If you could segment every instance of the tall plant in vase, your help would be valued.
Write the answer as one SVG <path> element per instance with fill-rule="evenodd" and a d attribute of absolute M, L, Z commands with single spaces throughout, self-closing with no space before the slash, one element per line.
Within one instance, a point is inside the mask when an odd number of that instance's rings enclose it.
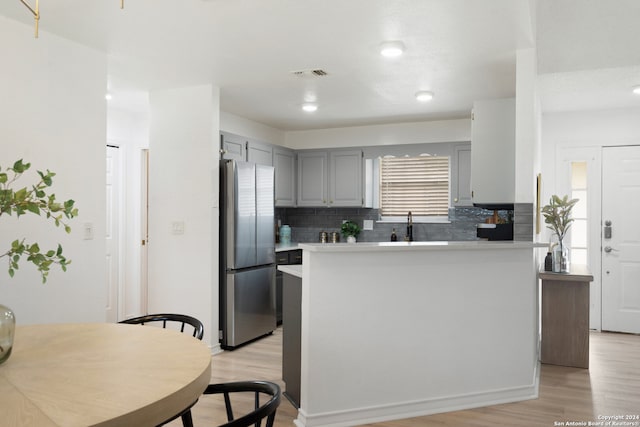
<path fill-rule="evenodd" d="M 569 267 L 568 251 L 565 244 L 564 239 L 573 221 L 571 214 L 573 208 L 580 199 L 569 199 L 568 194 L 561 198 L 553 194 L 548 205 L 543 206 L 541 210 L 548 228 L 554 232 L 558 240 L 558 250 L 554 252 L 554 266 L 553 271 L 558 272 L 569 272 Z"/>
<path fill-rule="evenodd" d="M 71 228 L 64 220 L 74 218 L 79 213 L 72 199 L 61 202 L 57 202 L 55 194 L 49 192 L 55 174 L 47 169 L 46 173 L 38 170 L 39 179 L 34 185 L 15 188 L 16 183 L 30 167 L 30 163 L 24 163 L 22 158 L 4 171 L 0 165 L 0 217 L 14 215 L 18 217 L 27 214 L 33 214 L 45 217 L 54 223 L 56 227 L 62 226 L 66 232 L 70 234 Z M 62 246 L 58 244 L 56 249 L 42 250 L 37 242 L 26 242 L 24 238 L 12 240 L 7 249 L 0 249 L 0 260 L 6 258 L 8 262 L 8 273 L 10 277 L 14 277 L 21 261 L 25 258 L 37 268 L 44 284 L 52 266 L 57 265 L 65 272 L 70 261 L 63 254 Z M 12 350 L 15 319 L 13 312 L 7 307 L 0 304 L 0 364 L 8 359 Z M 6 244 L 3 240 L 0 244 Z"/>

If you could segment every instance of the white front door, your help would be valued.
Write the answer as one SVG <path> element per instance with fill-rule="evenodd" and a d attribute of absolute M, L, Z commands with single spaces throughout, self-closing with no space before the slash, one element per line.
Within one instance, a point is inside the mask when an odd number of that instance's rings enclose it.
<path fill-rule="evenodd" d="M 106 291 L 107 295 L 106 318 L 107 322 L 118 322 L 119 317 L 120 271 L 120 234 L 119 230 L 120 202 L 120 157 L 119 148 L 114 146 L 107 146 L 106 167 L 106 266 L 107 278 L 106 283 L 107 287 Z"/>
<path fill-rule="evenodd" d="M 602 166 L 602 284 L 602 330 L 634 333 L 640 333 L 640 225 L 638 221 L 638 212 L 640 212 L 640 146 L 627 146 L 623 147 L 604 147 Z M 607 230 L 610 225 L 610 238 Z"/>

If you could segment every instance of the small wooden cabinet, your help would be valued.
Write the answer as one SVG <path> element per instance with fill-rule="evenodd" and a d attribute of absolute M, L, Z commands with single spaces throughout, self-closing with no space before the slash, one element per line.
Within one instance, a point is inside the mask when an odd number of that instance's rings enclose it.
<path fill-rule="evenodd" d="M 590 289 L 590 282 L 594 279 L 585 266 L 575 265 L 571 267 L 571 273 L 554 273 L 545 271 L 538 273 L 542 283 L 542 322 L 541 351 L 540 359 L 541 363 L 584 368 L 589 368 L 589 315 L 590 305 L 589 301 Z"/>
<path fill-rule="evenodd" d="M 298 171 L 297 206 L 318 207 L 322 206 L 333 207 L 361 207 L 363 203 L 363 154 L 361 150 L 334 150 L 330 151 L 304 151 L 298 153 Z"/>

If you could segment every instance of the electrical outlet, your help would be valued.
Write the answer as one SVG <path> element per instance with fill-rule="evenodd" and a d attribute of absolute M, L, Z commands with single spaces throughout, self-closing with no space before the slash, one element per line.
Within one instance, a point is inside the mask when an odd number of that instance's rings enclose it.
<path fill-rule="evenodd" d="M 364 220 L 363 223 L 363 230 L 373 230 L 373 220 Z"/>

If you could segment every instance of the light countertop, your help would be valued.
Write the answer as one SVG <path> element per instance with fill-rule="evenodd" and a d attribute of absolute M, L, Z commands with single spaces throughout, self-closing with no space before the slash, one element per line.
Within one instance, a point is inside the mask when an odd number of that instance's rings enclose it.
<path fill-rule="evenodd" d="M 543 280 L 565 281 L 569 282 L 573 281 L 584 282 L 589 282 L 593 281 L 593 276 L 586 265 L 575 264 L 570 266 L 570 271 L 566 273 L 556 273 L 548 271 L 540 271 L 538 275 Z"/>
<path fill-rule="evenodd" d="M 503 250 L 547 247 L 548 243 L 542 243 L 519 241 L 426 241 L 424 242 L 365 242 L 352 244 L 348 243 L 301 243 L 297 245 L 297 248 L 315 252 L 359 252 L 407 250 L 418 251 L 467 250 Z"/>
<path fill-rule="evenodd" d="M 298 264 L 299 265 L 281 265 L 277 266 L 278 270 L 296 277 L 302 278 L 302 265 Z"/>
<path fill-rule="evenodd" d="M 293 250 L 299 249 L 298 245 L 300 245 L 296 242 L 290 242 L 292 243 L 285 244 L 281 243 L 277 243 L 275 246 L 275 252 L 277 252 Z"/>

